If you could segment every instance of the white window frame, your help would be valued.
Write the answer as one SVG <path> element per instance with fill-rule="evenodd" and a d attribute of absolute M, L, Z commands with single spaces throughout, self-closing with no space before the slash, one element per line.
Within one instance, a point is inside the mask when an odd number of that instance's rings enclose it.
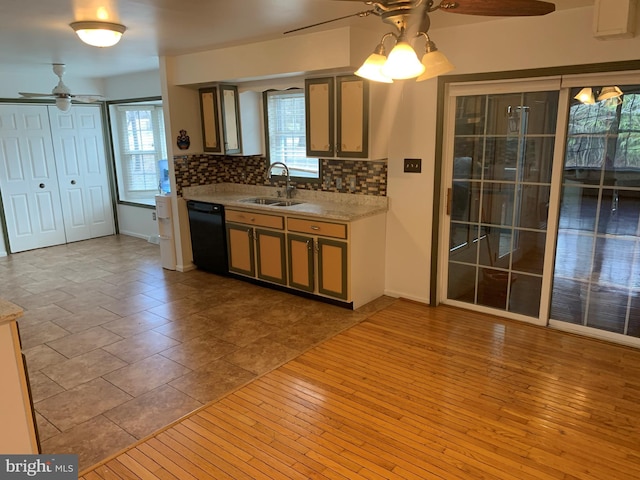
<path fill-rule="evenodd" d="M 119 203 L 129 203 L 153 206 L 155 202 L 155 195 L 162 192 L 161 183 L 161 174 L 159 164 L 160 160 L 167 160 L 167 152 L 162 104 L 161 98 L 157 100 L 133 100 L 122 103 L 109 103 L 109 112 L 111 128 L 111 137 L 114 159 Z M 126 113 L 132 111 L 142 111 L 151 113 L 151 133 L 153 137 L 152 144 L 153 148 L 147 148 L 140 150 L 131 150 L 124 123 Z M 152 183 L 144 186 L 147 188 L 135 188 L 130 185 L 137 175 L 131 171 L 132 161 L 135 156 L 144 156 L 147 162 L 149 156 L 153 157 L 153 168 L 148 164 L 143 167 L 146 171 L 141 175 L 154 175 Z M 141 182 L 149 182 L 144 177 Z"/>
<path fill-rule="evenodd" d="M 306 132 L 304 88 L 292 88 L 287 90 L 272 90 L 265 92 L 264 98 L 266 142 L 268 146 L 267 153 L 268 163 L 281 162 L 286 164 L 289 168 L 291 177 L 303 181 L 317 181 L 320 177 L 320 161 L 316 158 L 310 158 L 306 156 Z M 287 99 L 299 101 L 296 112 L 297 120 L 289 125 L 299 129 L 296 130 L 282 131 L 278 132 L 276 128 L 278 124 L 275 120 L 279 112 L 273 112 L 279 106 L 274 103 Z M 279 148 L 287 139 L 290 144 L 297 144 L 289 148 Z"/>

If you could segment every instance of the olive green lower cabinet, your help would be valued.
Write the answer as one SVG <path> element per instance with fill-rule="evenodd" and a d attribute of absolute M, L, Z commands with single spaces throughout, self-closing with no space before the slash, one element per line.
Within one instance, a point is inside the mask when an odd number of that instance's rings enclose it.
<path fill-rule="evenodd" d="M 287 283 L 286 266 L 286 254 L 285 235 L 283 231 L 284 221 L 282 216 L 260 214 L 230 210 L 226 216 L 226 224 L 228 244 L 229 270 L 235 273 L 259 278 L 259 279 L 284 285 Z"/>
<path fill-rule="evenodd" d="M 229 256 L 229 267 L 231 272 L 286 286 L 290 288 L 333 299 L 357 308 L 384 294 L 384 260 L 386 215 L 382 214 L 344 223 L 285 215 L 267 215 L 248 211 L 228 210 L 226 215 Z"/>

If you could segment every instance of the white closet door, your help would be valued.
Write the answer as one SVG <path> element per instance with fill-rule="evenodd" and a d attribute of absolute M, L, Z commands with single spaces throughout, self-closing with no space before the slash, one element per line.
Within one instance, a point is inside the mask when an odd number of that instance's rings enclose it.
<path fill-rule="evenodd" d="M 2 195 L 10 249 L 15 252 L 61 244 L 66 242 L 51 134 L 46 106 L 20 105 L 0 105 L 0 190 Z"/>
<path fill-rule="evenodd" d="M 115 234 L 113 210 L 109 186 L 109 180 L 104 144 L 100 108 L 94 105 L 82 106 L 75 105 L 67 112 L 63 112 L 50 105 L 49 110 L 61 197 L 67 241 L 71 242 Z"/>

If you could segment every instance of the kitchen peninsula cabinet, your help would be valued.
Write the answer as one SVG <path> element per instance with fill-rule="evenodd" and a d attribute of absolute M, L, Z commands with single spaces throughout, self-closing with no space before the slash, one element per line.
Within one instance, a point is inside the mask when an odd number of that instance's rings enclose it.
<path fill-rule="evenodd" d="M 336 301 L 356 309 L 384 293 L 384 259 L 386 215 L 382 214 L 370 216 L 350 222 L 333 221 L 309 217 L 290 211 L 281 214 L 263 213 L 250 209 L 226 208 L 226 223 L 230 272 L 243 276 L 301 291 Z"/>
<path fill-rule="evenodd" d="M 264 154 L 261 137 L 262 131 L 260 116 L 260 93 L 251 91 L 239 92 L 236 85 L 219 85 L 210 87 L 199 89 L 203 143 L 203 151 L 208 152 L 229 155 L 260 155 Z"/>
<path fill-rule="evenodd" d="M 305 80 L 307 156 L 316 157 L 369 158 L 369 81 L 354 75 L 309 79 Z"/>
<path fill-rule="evenodd" d="M 25 362 L 21 350 L 17 320 L 22 314 L 22 309 L 11 303 L 0 299 L 0 380 L 3 392 L 0 396 L 0 423 L 4 432 L 0 437 L 0 453 L 5 454 L 38 454 L 40 450 L 33 410 Z"/>

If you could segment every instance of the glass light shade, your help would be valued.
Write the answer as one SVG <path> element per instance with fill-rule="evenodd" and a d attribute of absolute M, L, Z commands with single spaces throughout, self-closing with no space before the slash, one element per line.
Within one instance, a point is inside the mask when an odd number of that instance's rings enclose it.
<path fill-rule="evenodd" d="M 415 80 L 418 82 L 433 78 L 451 71 L 455 68 L 450 62 L 444 54 L 437 50 L 425 53 L 421 62 L 425 69 L 424 73 Z"/>
<path fill-rule="evenodd" d="M 425 67 L 420 62 L 414 50 L 409 43 L 403 41 L 399 41 L 392 50 L 382 68 L 382 74 L 391 79 L 407 79 L 416 77 L 424 73 Z"/>
<path fill-rule="evenodd" d="M 365 61 L 361 67 L 355 72 L 355 75 L 374 81 L 386 83 L 393 83 L 393 80 L 382 73 L 382 68 L 387 60 L 387 56 L 373 52 Z"/>
<path fill-rule="evenodd" d="M 65 112 L 69 110 L 71 106 L 71 99 L 66 97 L 61 97 L 63 98 L 56 98 L 55 103 L 57 108 L 62 111 Z"/>
<path fill-rule="evenodd" d="M 595 103 L 595 99 L 593 93 L 592 88 L 588 87 L 584 87 L 580 91 L 574 98 L 584 104 L 593 104 Z"/>
<path fill-rule="evenodd" d="M 603 87 L 600 94 L 597 99 L 599 101 L 611 99 L 620 97 L 623 93 L 619 87 L 615 86 L 609 87 Z"/>
<path fill-rule="evenodd" d="M 88 21 L 86 22 L 75 22 L 70 25 L 82 41 L 89 45 L 99 47 L 109 47 L 118 43 L 126 29 L 123 25 L 108 22 Z"/>

